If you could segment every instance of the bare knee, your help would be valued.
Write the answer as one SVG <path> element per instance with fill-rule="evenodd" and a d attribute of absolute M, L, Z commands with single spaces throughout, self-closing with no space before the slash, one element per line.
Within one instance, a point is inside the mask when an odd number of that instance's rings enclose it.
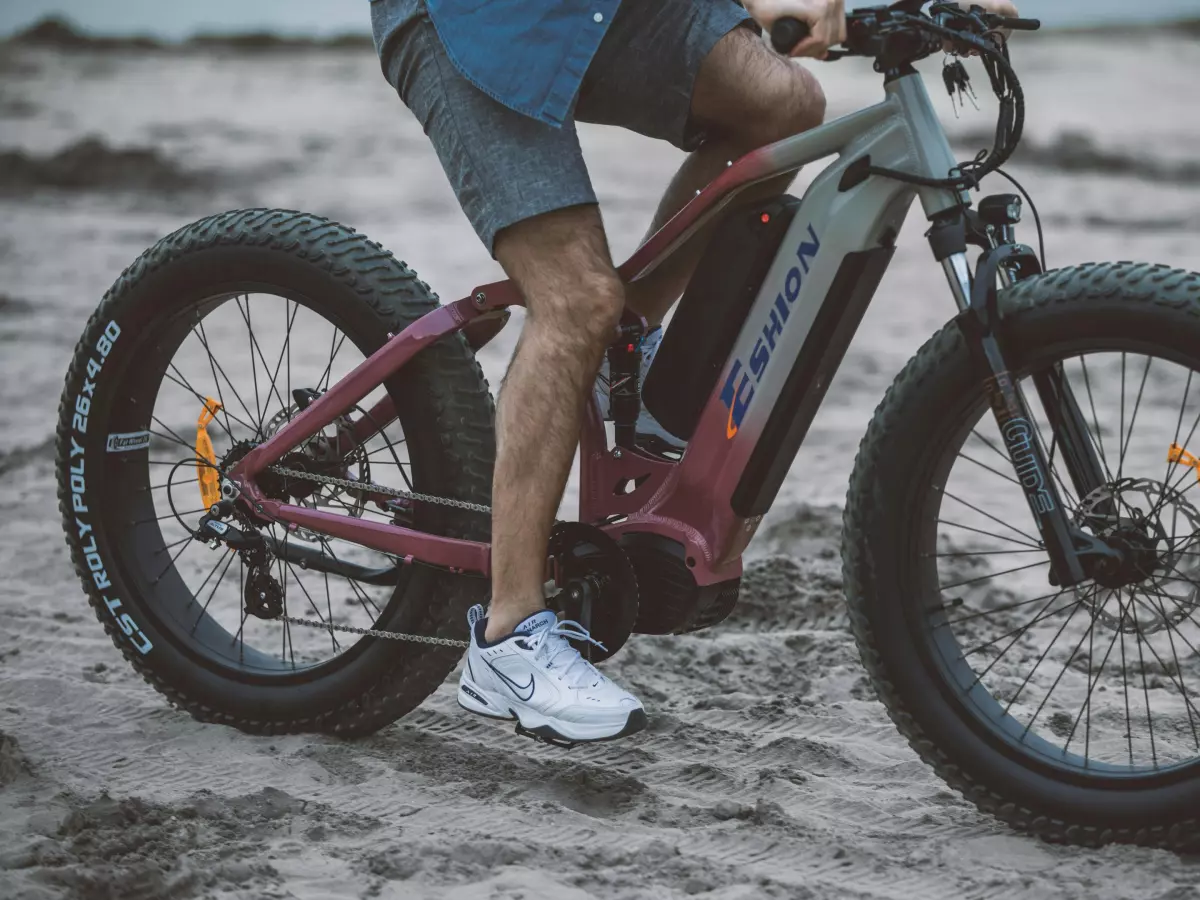
<path fill-rule="evenodd" d="M 625 288 L 613 265 L 596 206 L 571 208 L 541 215 L 503 230 L 496 238 L 496 257 L 523 292 L 531 326 L 553 331 L 556 341 L 566 353 L 595 355 L 611 341 L 624 308 Z"/>

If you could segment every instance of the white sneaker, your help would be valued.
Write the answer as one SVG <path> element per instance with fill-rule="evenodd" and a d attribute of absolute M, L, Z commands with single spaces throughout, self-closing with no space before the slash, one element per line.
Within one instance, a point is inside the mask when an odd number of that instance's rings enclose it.
<path fill-rule="evenodd" d="M 635 431 L 637 445 L 653 453 L 682 453 L 686 443 L 666 430 L 643 406 L 637 420 Z M 664 330 L 657 325 L 643 336 L 641 347 L 640 383 L 644 384 L 650 368 L 662 340 Z M 609 421 L 609 362 L 605 355 L 594 388 L 595 398 L 603 418 Z"/>
<path fill-rule="evenodd" d="M 569 644 L 567 638 L 594 642 L 580 624 L 570 621 L 558 622 L 554 612 L 546 610 L 525 618 L 508 637 L 489 643 L 484 638 L 486 623 L 483 607 L 477 605 L 468 612 L 471 639 L 458 693 L 458 704 L 468 711 L 493 718 L 516 719 L 520 728 L 544 740 L 574 742 L 602 741 L 626 736 L 646 728 L 647 719 L 641 702 L 600 673 Z"/>

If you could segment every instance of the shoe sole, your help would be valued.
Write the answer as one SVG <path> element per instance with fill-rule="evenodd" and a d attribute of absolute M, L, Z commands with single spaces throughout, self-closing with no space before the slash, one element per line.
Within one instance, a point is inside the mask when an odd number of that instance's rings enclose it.
<path fill-rule="evenodd" d="M 460 683 L 458 694 L 458 705 L 466 711 L 491 719 L 506 721 L 516 721 L 522 729 L 544 739 L 573 743 L 589 743 L 616 740 L 644 730 L 647 726 L 648 720 L 642 708 L 631 710 L 624 724 L 617 732 L 608 734 L 579 734 L 579 723 L 568 723 L 530 711 L 514 709 L 509 702 L 490 692 L 484 691 L 476 686 Z"/>

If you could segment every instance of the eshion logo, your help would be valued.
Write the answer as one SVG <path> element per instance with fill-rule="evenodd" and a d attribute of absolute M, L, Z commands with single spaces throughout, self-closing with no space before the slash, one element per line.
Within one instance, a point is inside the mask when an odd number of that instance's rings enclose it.
<path fill-rule="evenodd" d="M 726 439 L 731 439 L 737 434 L 754 398 L 755 387 L 764 377 L 777 343 L 790 316 L 792 306 L 799 295 L 805 276 L 810 272 L 810 262 L 818 255 L 821 244 L 811 223 L 806 232 L 811 241 L 801 241 L 796 251 L 797 264 L 787 272 L 783 290 L 778 294 L 770 311 L 769 319 L 762 329 L 762 336 L 757 340 L 747 365 L 740 358 L 735 360 L 720 396 L 729 413 L 726 429 Z"/>

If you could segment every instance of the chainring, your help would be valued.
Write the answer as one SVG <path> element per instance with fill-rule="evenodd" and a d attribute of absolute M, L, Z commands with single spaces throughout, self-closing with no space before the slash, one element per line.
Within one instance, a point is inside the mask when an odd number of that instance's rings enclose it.
<path fill-rule="evenodd" d="M 548 549 L 558 593 L 548 599 L 548 606 L 566 618 L 579 622 L 604 649 L 585 642 L 571 642 L 583 656 L 593 662 L 605 660 L 618 652 L 632 634 L 638 615 L 638 587 L 634 569 L 627 555 L 614 539 L 598 528 L 583 523 L 559 522 L 552 530 Z"/>

